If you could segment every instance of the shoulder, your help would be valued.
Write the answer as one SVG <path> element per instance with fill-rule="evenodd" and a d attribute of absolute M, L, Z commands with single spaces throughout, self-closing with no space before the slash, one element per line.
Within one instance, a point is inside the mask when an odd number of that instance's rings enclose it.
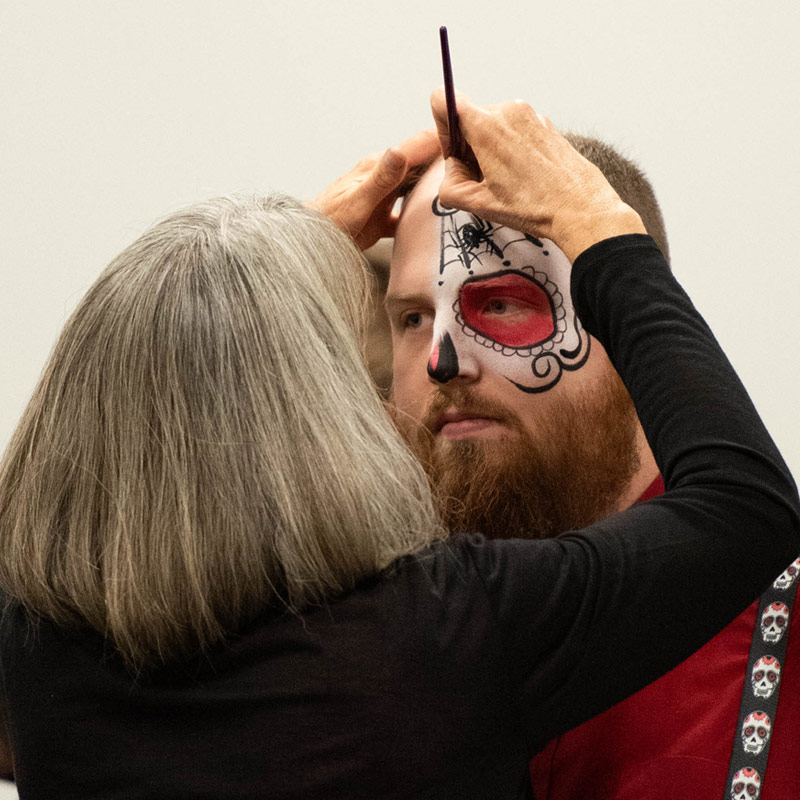
<path fill-rule="evenodd" d="M 416 554 L 404 557 L 394 562 L 383 574 L 388 579 L 396 579 L 402 576 L 408 578 L 423 575 L 432 580 L 444 582 L 459 581 L 469 577 L 485 579 L 491 581 L 498 577 L 498 571 L 502 572 L 504 578 L 510 578 L 515 573 L 526 570 L 533 563 L 545 563 L 564 550 L 555 540 L 489 539 L 478 533 L 458 533 Z"/>
<path fill-rule="evenodd" d="M 455 534 L 444 542 L 439 543 L 414 556 L 407 557 L 394 564 L 386 573 L 390 581 L 401 581 L 420 596 L 421 590 L 436 598 L 452 600 L 459 597 L 467 604 L 482 602 L 493 608 L 493 616 L 502 617 L 514 609 L 525 607 L 547 596 L 577 561 L 574 543 L 557 540 L 487 539 L 483 534 Z"/>

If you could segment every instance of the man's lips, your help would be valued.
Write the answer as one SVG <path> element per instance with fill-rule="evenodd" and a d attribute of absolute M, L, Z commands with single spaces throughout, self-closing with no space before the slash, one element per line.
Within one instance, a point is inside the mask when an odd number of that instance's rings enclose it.
<path fill-rule="evenodd" d="M 486 429 L 500 422 L 499 418 L 479 413 L 448 411 L 437 416 L 433 429 L 434 434 L 453 438 L 470 435 Z"/>

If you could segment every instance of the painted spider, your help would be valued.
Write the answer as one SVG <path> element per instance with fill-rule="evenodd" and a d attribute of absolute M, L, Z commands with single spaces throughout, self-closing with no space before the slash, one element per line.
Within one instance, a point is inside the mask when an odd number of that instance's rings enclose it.
<path fill-rule="evenodd" d="M 449 209 L 440 204 L 437 196 L 433 202 L 433 212 L 441 218 L 441 249 L 440 274 L 450 263 L 459 262 L 470 272 L 473 260 L 480 260 L 480 253 L 489 252 L 502 259 L 502 251 L 490 236 L 496 228 L 491 222 L 475 217 L 460 225 L 455 222 L 456 209 Z M 451 258 L 445 259 L 445 253 L 452 253 L 454 249 L 457 253 Z"/>

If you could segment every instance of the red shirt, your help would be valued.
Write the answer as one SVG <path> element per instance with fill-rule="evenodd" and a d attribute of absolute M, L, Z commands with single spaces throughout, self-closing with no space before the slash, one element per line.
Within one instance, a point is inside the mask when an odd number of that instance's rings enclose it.
<path fill-rule="evenodd" d="M 622 702 L 552 742 L 530 762 L 535 800 L 698 800 L 722 800 L 729 797 L 727 775 L 737 722 L 758 600 L 711 641 L 672 671 Z M 759 800 L 798 800 L 800 793 L 800 613 L 791 614 L 788 644 L 783 666 L 778 708 L 773 728 L 769 760 Z M 663 491 L 663 484 L 651 486 L 641 499 L 647 499 Z M 625 669 L 624 656 L 620 657 L 620 669 Z"/>

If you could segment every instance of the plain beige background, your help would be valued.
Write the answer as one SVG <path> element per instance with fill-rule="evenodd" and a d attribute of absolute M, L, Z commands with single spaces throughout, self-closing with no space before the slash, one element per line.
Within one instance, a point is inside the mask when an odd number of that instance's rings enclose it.
<path fill-rule="evenodd" d="M 562 127 L 602 136 L 642 164 L 654 183 L 666 218 L 676 272 L 725 347 L 796 475 L 800 475 L 800 428 L 797 424 L 800 261 L 794 253 L 800 215 L 797 82 L 800 72 L 796 2 L 597 0 L 547 2 L 405 0 L 396 4 L 366 0 L 217 1 L 5 0 L 0 8 L 0 204 L 0 446 L 8 440 L 64 319 L 105 264 L 157 217 L 183 204 L 217 194 L 278 188 L 307 199 L 363 155 L 385 147 L 430 124 L 427 95 L 441 80 L 437 28 L 449 26 L 456 85 L 480 103 L 523 97 Z"/>
<path fill-rule="evenodd" d="M 656 187 L 670 235 L 675 270 L 723 343 L 795 473 L 800 475 L 800 426 L 796 425 L 800 283 L 795 246 L 800 215 L 797 84 L 800 71 L 798 10 L 794 2 L 583 0 L 556 3 L 407 0 L 396 4 L 366 0 L 221 1 L 5 0 L 0 10 L 0 160 L 2 179 L 0 254 L 0 446 L 6 444 L 63 321 L 103 266 L 157 217 L 181 205 L 216 194 L 278 188 L 306 199 L 368 152 L 381 149 L 429 124 L 428 94 L 441 80 L 437 29 L 448 24 L 457 86 L 481 103 L 523 97 L 562 127 L 603 136 L 642 164 Z"/>

